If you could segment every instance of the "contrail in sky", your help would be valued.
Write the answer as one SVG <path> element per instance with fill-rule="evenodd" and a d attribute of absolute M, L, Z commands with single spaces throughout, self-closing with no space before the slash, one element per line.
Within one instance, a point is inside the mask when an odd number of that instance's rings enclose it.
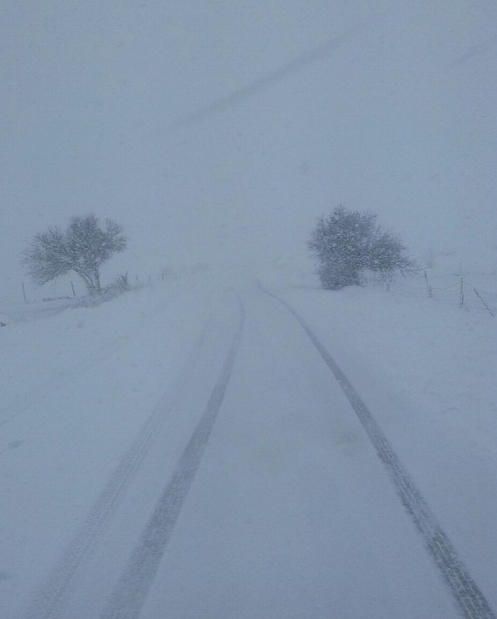
<path fill-rule="evenodd" d="M 184 128 L 201 122 L 212 116 L 234 108 L 245 101 L 263 92 L 294 74 L 328 57 L 350 39 L 356 36 L 366 25 L 370 24 L 371 19 L 342 34 L 332 38 L 319 46 L 300 55 L 276 69 L 263 75 L 252 82 L 180 118 L 173 124 L 173 128 Z"/>
<path fill-rule="evenodd" d="M 449 68 L 453 68 L 459 65 L 464 64 L 472 59 L 477 56 L 485 53 L 492 49 L 497 43 L 497 37 L 492 37 L 492 38 L 478 44 L 471 46 L 465 53 L 461 55 L 457 58 L 450 64 Z"/>

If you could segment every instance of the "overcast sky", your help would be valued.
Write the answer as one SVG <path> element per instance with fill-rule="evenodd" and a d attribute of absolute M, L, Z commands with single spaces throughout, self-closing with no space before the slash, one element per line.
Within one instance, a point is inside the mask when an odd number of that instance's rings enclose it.
<path fill-rule="evenodd" d="M 399 232 L 418 256 L 430 249 L 454 251 L 467 268 L 497 267 L 497 3 L 493 0 L 384 0 L 379 2 L 338 0 L 211 0 L 183 2 L 176 0 L 3 0 L 0 16 L 1 63 L 0 168 L 0 294 L 3 299 L 17 298 L 22 275 L 18 256 L 32 234 L 52 224 L 65 224 L 70 216 L 90 212 L 122 222 L 130 238 L 130 250 L 116 262 L 116 268 L 147 273 L 172 263 L 297 261 L 305 258 L 305 242 L 316 217 L 339 204 L 378 212 L 384 224 Z"/>

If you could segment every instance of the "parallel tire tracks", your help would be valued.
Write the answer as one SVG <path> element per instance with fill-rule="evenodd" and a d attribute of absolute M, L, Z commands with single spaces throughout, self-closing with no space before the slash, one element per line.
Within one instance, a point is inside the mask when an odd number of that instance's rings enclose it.
<path fill-rule="evenodd" d="M 230 348 L 217 381 L 212 391 L 204 411 L 176 466 L 174 473 L 165 487 L 146 526 L 101 614 L 99 619 L 135 619 L 139 617 L 182 508 L 196 475 L 223 401 L 230 380 L 241 338 L 244 320 L 244 311 L 240 301 L 240 321 Z"/>
<path fill-rule="evenodd" d="M 124 454 L 119 463 L 90 510 L 85 521 L 70 542 L 52 571 L 47 581 L 33 597 L 23 615 L 23 619 L 56 619 L 63 616 L 63 608 L 65 599 L 77 570 L 95 545 L 118 506 L 133 478 L 148 452 L 155 437 L 168 418 L 171 411 L 176 407 L 182 396 L 188 379 L 196 362 L 211 323 L 210 318 L 204 326 L 192 349 L 175 385 L 170 395 L 165 396 L 150 415 L 135 440 Z"/>
<path fill-rule="evenodd" d="M 264 292 L 284 306 L 293 316 L 301 326 L 337 381 L 357 416 L 386 470 L 404 506 L 420 534 L 431 557 L 444 579 L 461 614 L 467 619 L 496 619 L 496 615 L 463 563 L 451 541 L 440 525 L 417 487 L 372 414 L 342 370 L 302 317 L 284 300 L 273 293 L 261 287 Z"/>

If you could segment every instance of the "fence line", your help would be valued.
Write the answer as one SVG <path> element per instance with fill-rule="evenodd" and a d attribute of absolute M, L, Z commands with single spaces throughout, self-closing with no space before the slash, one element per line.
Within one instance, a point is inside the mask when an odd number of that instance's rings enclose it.
<path fill-rule="evenodd" d="M 399 294 L 416 298 L 428 298 L 436 302 L 454 306 L 470 311 L 478 311 L 486 313 L 495 319 L 497 315 L 497 274 L 479 273 L 464 274 L 458 273 L 438 273 L 424 269 L 420 269 L 403 278 L 398 277 L 392 282 L 388 282 L 388 286 L 380 279 L 373 274 L 369 274 L 367 281 L 376 285 L 383 285 L 386 289 Z M 495 289 L 490 291 L 490 286 L 495 283 Z"/>

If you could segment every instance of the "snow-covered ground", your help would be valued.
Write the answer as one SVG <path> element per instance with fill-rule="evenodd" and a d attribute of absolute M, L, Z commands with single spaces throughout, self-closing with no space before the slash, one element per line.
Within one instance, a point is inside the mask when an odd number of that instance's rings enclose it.
<path fill-rule="evenodd" d="M 76 309 L 41 320 L 14 324 L 2 329 L 1 358 L 1 383 L 2 403 L 0 413 L 3 506 L 1 551 L 2 593 L 0 617 L 12 617 L 16 608 L 24 603 L 29 592 L 46 574 L 77 527 L 121 455 L 176 378 L 180 367 L 184 364 L 210 310 L 210 293 L 191 292 L 180 287 L 169 287 L 129 294 L 97 307 Z"/>
<path fill-rule="evenodd" d="M 0 442 L 0 481 L 2 489 L 0 589 L 0 617 L 87 619 L 101 617 L 264 618 L 417 619 L 458 617 L 460 612 L 347 398 L 300 325 L 283 305 L 263 292 L 256 280 L 219 283 L 205 275 L 133 292 L 97 307 L 71 309 L 45 319 L 11 324 L 0 330 Z M 329 292 L 314 287 L 281 285 L 270 278 L 262 282 L 297 310 L 343 370 L 371 412 L 492 608 L 497 608 L 496 468 L 497 452 L 496 322 L 487 314 L 462 310 L 430 299 L 368 288 Z M 117 607 L 122 573 L 139 573 L 135 556 L 162 498 L 181 496 L 178 519 L 163 547 L 152 549 L 154 567 L 136 585 L 145 597 L 131 612 Z M 188 442 L 206 412 L 219 407 L 210 439 L 205 433 L 203 449 Z M 244 315 L 245 321 L 232 372 L 225 374 L 226 359 Z M 185 481 L 185 446 L 199 455 L 199 468 Z M 173 494 L 167 482 L 181 472 L 180 495 Z M 224 375 L 226 391 L 218 388 Z"/>
<path fill-rule="evenodd" d="M 34 302 L 27 304 L 23 304 L 3 303 L 0 307 L 0 316 L 4 318 L 4 322 L 10 323 L 15 322 L 24 322 L 43 317 L 51 316 L 59 313 L 71 307 L 77 307 L 80 302 L 78 299 L 68 299 L 60 299 L 52 301 L 40 302 Z"/>
<path fill-rule="evenodd" d="M 318 290 L 288 290 L 284 296 L 294 304 L 314 327 L 375 414 L 376 418 L 397 449 L 407 467 L 424 491 L 433 508 L 458 542 L 459 547 L 478 575 L 479 581 L 487 584 L 487 591 L 496 593 L 494 576 L 497 570 L 497 537 L 495 526 L 497 511 L 497 487 L 494 480 L 497 467 L 497 323 L 489 315 L 459 309 L 425 298 L 415 298 L 379 290 L 354 288 L 335 293 Z"/>

